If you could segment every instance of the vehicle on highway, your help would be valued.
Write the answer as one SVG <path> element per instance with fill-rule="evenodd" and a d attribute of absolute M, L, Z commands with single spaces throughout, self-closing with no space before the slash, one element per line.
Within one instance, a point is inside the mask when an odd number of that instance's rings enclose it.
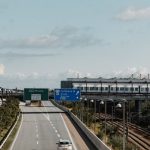
<path fill-rule="evenodd" d="M 26 105 L 27 106 L 31 105 L 31 101 L 30 100 L 26 100 L 25 106 Z"/>
<path fill-rule="evenodd" d="M 68 140 L 66 140 L 60 139 L 58 143 L 55 144 L 58 144 L 57 150 L 72 150 L 72 143 Z"/>

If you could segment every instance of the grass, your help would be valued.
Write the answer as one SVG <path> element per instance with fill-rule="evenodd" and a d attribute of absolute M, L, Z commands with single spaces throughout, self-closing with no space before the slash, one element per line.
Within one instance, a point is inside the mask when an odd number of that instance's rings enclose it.
<path fill-rule="evenodd" d="M 8 129 L 4 129 L 1 131 L 0 138 L 0 142 L 2 140 L 6 133 L 7 133 Z"/>
<path fill-rule="evenodd" d="M 8 150 L 10 147 L 15 137 L 17 132 L 20 125 L 22 116 L 20 114 L 19 119 L 17 123 L 12 132 L 3 146 L 1 150 Z"/>

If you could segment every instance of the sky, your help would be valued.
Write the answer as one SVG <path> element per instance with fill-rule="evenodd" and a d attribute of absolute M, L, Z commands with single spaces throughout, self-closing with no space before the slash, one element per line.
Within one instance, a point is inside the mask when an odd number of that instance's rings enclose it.
<path fill-rule="evenodd" d="M 51 88 L 60 88 L 60 80 L 65 80 L 72 77 L 89 77 L 93 78 L 102 77 L 106 78 L 113 77 L 130 77 L 133 73 L 137 78 L 141 73 L 144 78 L 150 71 L 150 0 L 127 0 L 123 1 L 119 0 L 0 0 L 0 86 L 8 88 L 42 87 Z"/>

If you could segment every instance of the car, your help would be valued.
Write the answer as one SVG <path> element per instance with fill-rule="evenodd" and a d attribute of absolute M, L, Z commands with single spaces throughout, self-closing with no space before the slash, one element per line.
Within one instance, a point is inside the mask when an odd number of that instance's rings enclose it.
<path fill-rule="evenodd" d="M 30 100 L 26 100 L 25 105 L 27 106 L 31 105 L 31 101 Z"/>
<path fill-rule="evenodd" d="M 57 150 L 72 150 L 72 142 L 71 144 L 70 140 L 60 139 L 58 143 L 55 144 L 58 144 Z"/>

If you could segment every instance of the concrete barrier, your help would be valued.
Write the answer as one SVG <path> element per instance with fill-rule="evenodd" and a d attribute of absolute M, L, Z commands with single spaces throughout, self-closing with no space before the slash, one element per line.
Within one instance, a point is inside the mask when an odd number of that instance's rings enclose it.
<path fill-rule="evenodd" d="M 60 105 L 54 101 L 53 102 L 56 106 L 69 114 L 69 115 L 80 128 L 85 134 L 88 138 L 94 145 L 98 150 L 111 150 L 108 146 L 99 139 L 94 133 L 89 130 L 85 124 L 81 121 L 72 113 L 66 108 Z"/>

